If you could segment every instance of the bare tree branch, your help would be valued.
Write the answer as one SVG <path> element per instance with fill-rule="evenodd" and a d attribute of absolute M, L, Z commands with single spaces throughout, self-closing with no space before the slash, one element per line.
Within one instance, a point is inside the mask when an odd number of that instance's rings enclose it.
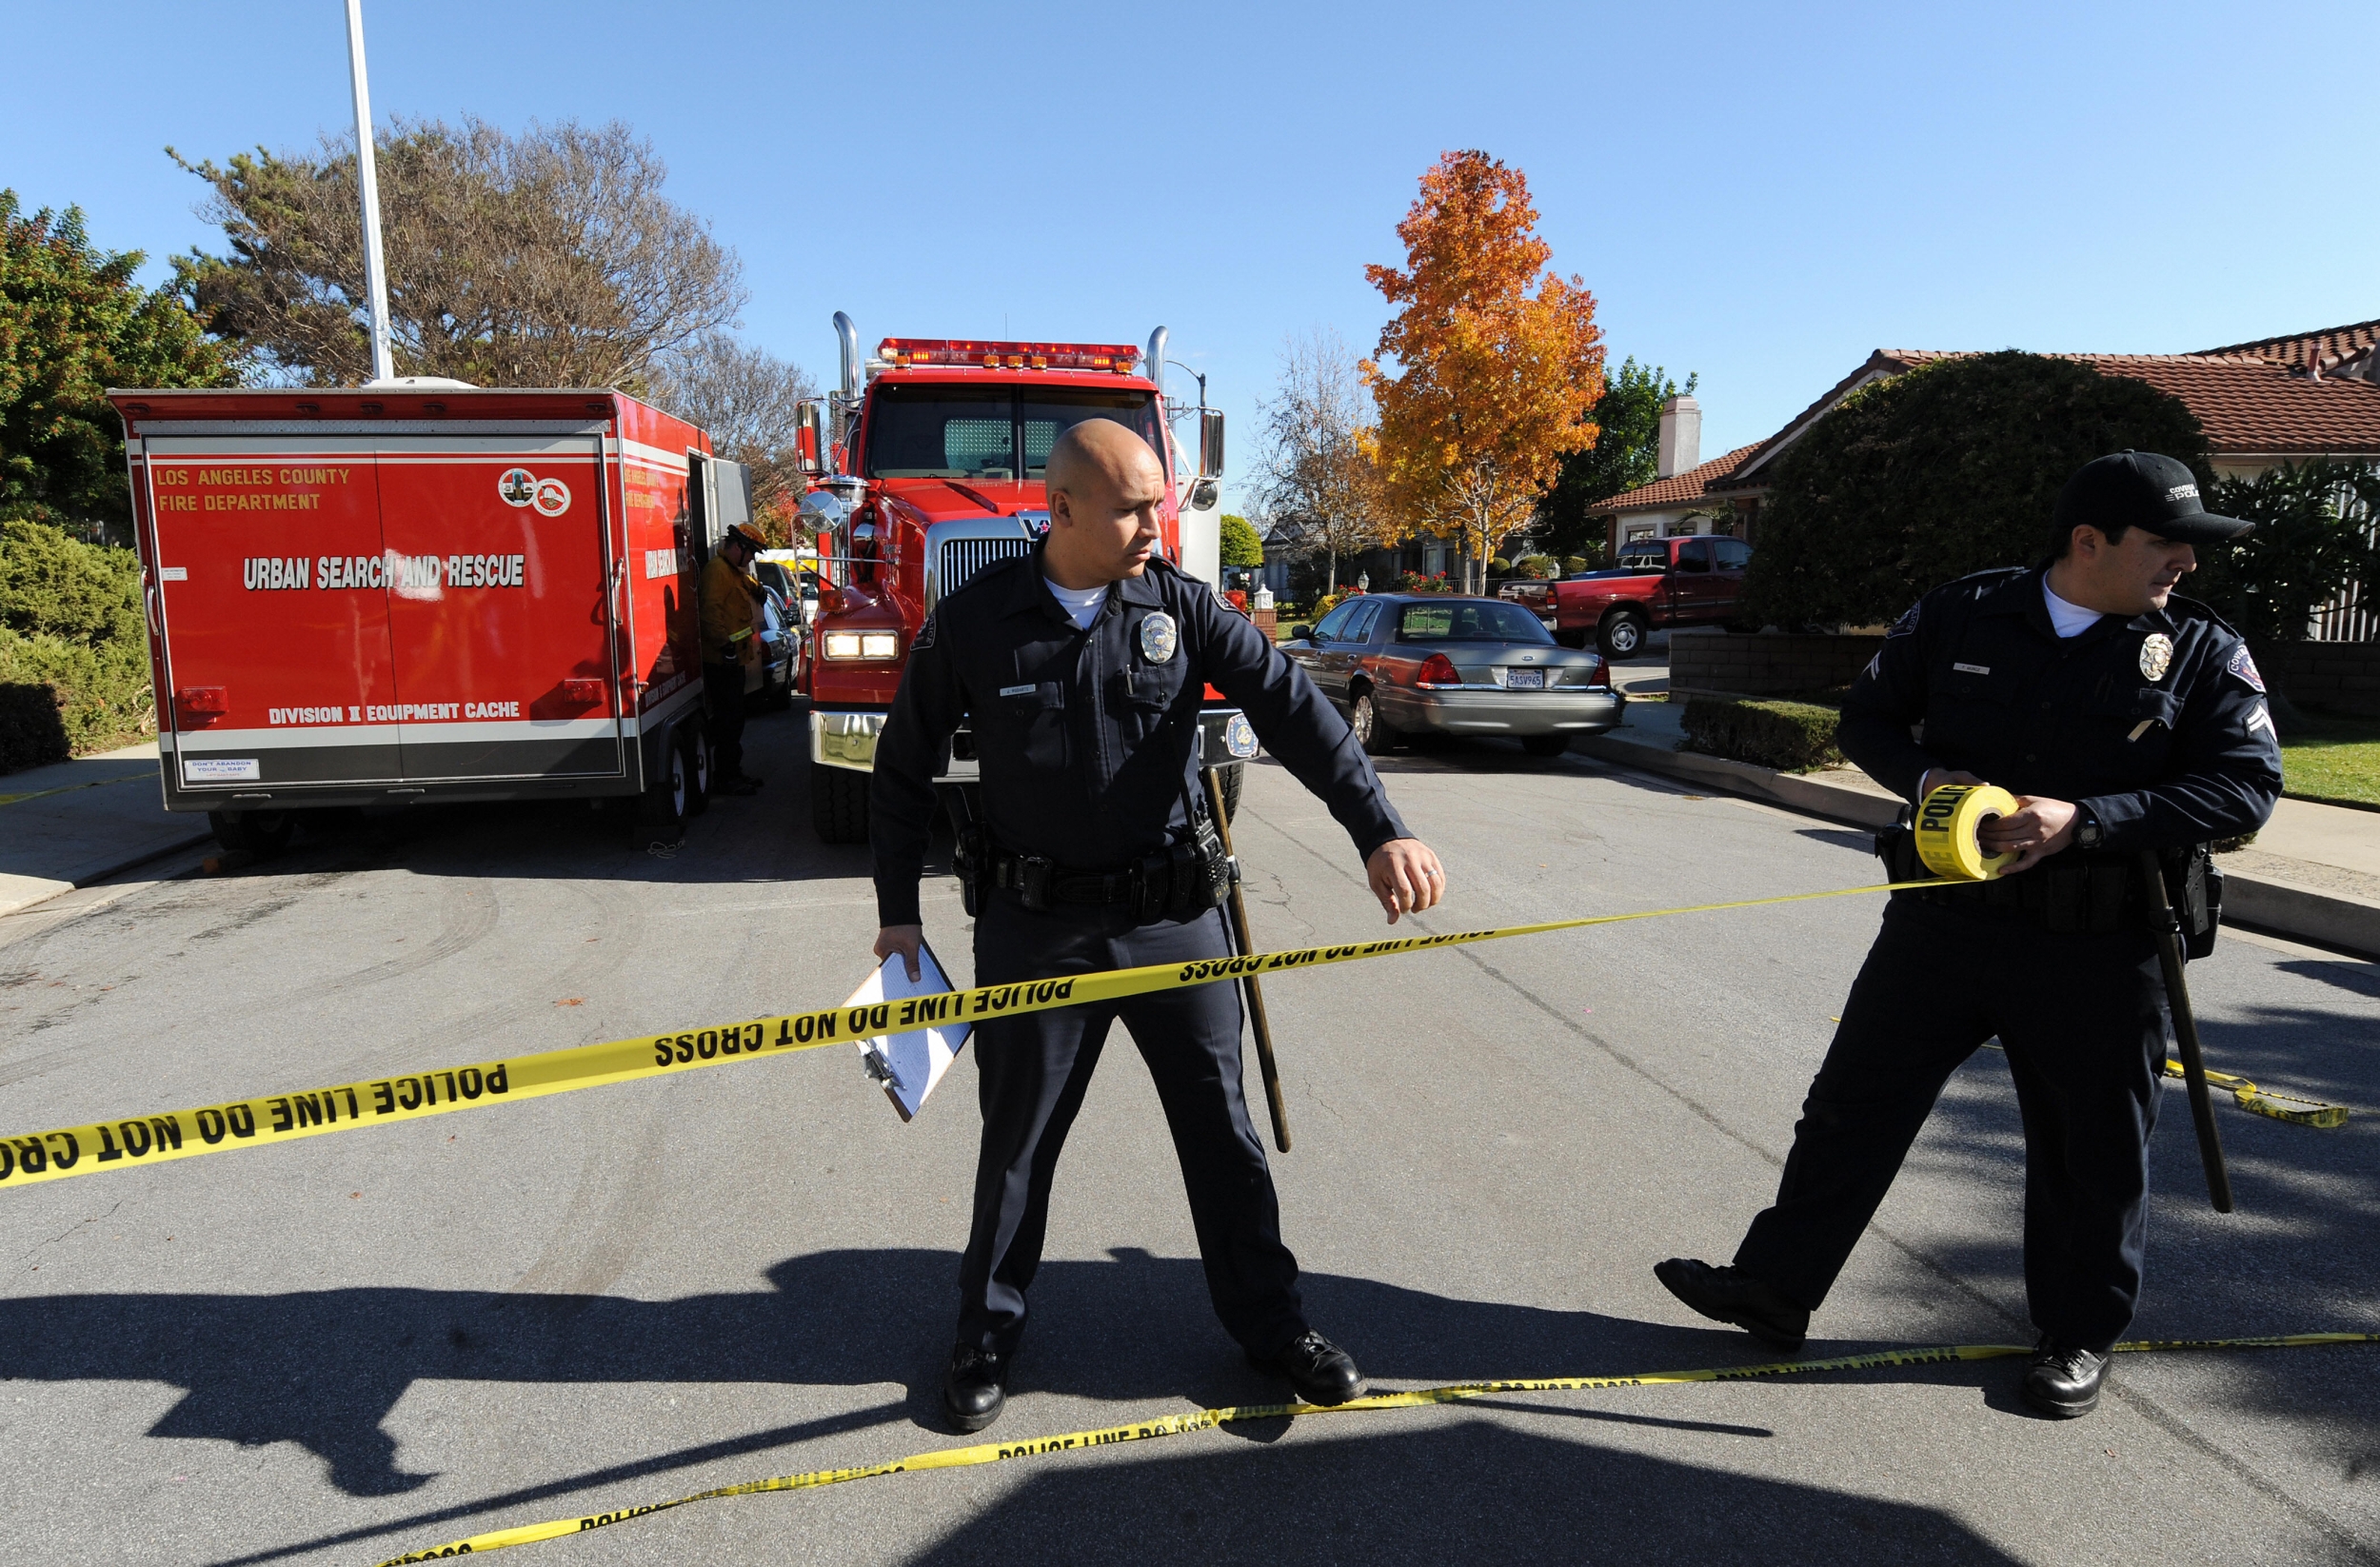
<path fill-rule="evenodd" d="M 1338 559 L 1379 543 L 1381 496 L 1374 453 L 1370 398 L 1355 356 L 1336 332 L 1323 327 L 1285 341 L 1274 393 L 1259 405 L 1261 454 L 1257 471 L 1257 502 L 1273 524 L 1273 536 L 1329 554 L 1329 587 L 1335 593 Z"/>

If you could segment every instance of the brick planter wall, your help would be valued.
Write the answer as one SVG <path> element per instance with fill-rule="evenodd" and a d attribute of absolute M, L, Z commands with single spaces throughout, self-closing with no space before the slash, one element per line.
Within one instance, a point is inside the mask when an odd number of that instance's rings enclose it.
<path fill-rule="evenodd" d="M 2308 708 L 2366 716 L 2380 716 L 2380 642 L 2311 642 L 2289 645 L 2274 657 L 2276 667 L 2264 671 L 2297 704 Z"/>
<path fill-rule="evenodd" d="M 1673 693 L 1699 690 L 1756 695 L 1847 685 L 1862 670 L 1883 642 L 1881 634 L 1795 635 L 1774 633 L 1746 634 L 1680 631 L 1672 635 L 1670 645 L 1670 684 Z"/>

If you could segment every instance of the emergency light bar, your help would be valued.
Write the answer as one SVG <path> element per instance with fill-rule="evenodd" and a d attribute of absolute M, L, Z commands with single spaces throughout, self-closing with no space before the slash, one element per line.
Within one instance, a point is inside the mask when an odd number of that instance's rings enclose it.
<path fill-rule="evenodd" d="M 1140 351 L 1135 345 L 1114 345 L 885 338 L 881 344 L 877 355 L 887 367 L 902 367 L 923 365 L 962 366 L 987 368 L 1083 369 L 1130 374 Z"/>

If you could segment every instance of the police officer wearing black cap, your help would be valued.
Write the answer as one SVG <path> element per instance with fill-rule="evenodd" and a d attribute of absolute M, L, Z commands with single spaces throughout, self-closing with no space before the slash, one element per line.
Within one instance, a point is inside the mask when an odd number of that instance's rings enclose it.
<path fill-rule="evenodd" d="M 1263 743 L 1347 829 L 1390 922 L 1437 903 L 1444 879 L 1435 854 L 1409 836 L 1345 721 L 1252 624 L 1156 554 L 1165 473 L 1147 443 L 1119 423 L 1092 419 L 1063 433 L 1047 460 L 1050 530 L 1030 556 L 990 565 L 939 604 L 921 630 L 876 751 L 870 803 L 882 959 L 903 953 L 913 978 L 922 933 L 918 886 L 937 802 L 934 780 L 960 720 L 967 719 L 979 756 L 983 823 L 962 832 L 979 985 L 1220 957 L 1229 951 L 1218 903 L 1229 882 L 1219 842 L 1195 795 L 1193 747 L 1203 687 L 1210 683 L 1244 710 Z M 1112 1022 L 1121 1017 L 1153 1075 L 1182 1170 L 1213 1307 L 1253 1363 L 1282 1377 L 1306 1402 L 1337 1405 L 1363 1392 L 1354 1359 L 1310 1327 L 1301 1310 L 1295 1259 L 1280 1239 L 1277 1193 L 1241 1092 L 1241 1006 L 1234 985 L 1218 983 L 978 1022 L 975 1047 L 983 1123 L 971 1235 L 961 1267 L 958 1339 L 943 1382 L 945 1413 L 961 1430 L 981 1430 L 1001 1413 L 1042 1246 L 1054 1169 Z"/>
<path fill-rule="evenodd" d="M 2220 885 L 2200 846 L 2260 827 L 2282 788 L 2281 761 L 2260 678 L 2241 638 L 2203 605 L 2172 594 L 2199 545 L 2235 538 L 2251 525 L 2205 512 L 2190 468 L 2167 456 L 2126 451 L 2086 464 L 2060 491 L 2044 565 L 1975 574 L 1931 592 L 1900 619 L 1844 703 L 1838 744 L 1869 775 L 1915 802 L 1943 783 L 1993 783 L 2017 796 L 2017 811 L 1983 826 L 1983 848 L 2018 856 L 1997 881 L 1975 886 L 1895 892 L 1806 1101 L 1774 1205 L 1756 1217 L 1729 1267 L 1673 1258 L 1655 1272 L 1687 1306 L 1792 1353 L 1882 1199 L 1951 1072 L 1995 1034 L 2004 1047 L 2027 1141 L 2024 1275 L 2038 1344 L 2022 1384 L 2027 1404 L 2051 1417 L 2083 1416 L 2096 1406 L 2111 1348 L 2132 1321 L 2142 1279 L 2148 1141 L 2155 1117 L 2170 1024 L 2138 854 L 2157 850 L 2198 956 L 2211 942 Z M 1902 836 L 1879 845 L 1896 881 L 1921 877 Z"/>

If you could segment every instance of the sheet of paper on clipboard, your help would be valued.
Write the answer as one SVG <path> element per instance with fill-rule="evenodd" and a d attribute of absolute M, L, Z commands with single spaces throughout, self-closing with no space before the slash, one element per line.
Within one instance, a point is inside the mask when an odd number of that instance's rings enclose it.
<path fill-rule="evenodd" d="M 867 1075 L 880 1083 L 904 1122 L 912 1120 L 967 1041 L 972 1025 L 959 1021 L 857 1041 Z M 893 1017 L 899 1017 L 898 1003 L 916 997 L 946 993 L 954 988 L 929 947 L 922 944 L 919 955 L 920 980 L 908 980 L 904 961 L 898 953 L 884 961 L 847 1001 L 847 1008 L 893 1003 Z"/>

